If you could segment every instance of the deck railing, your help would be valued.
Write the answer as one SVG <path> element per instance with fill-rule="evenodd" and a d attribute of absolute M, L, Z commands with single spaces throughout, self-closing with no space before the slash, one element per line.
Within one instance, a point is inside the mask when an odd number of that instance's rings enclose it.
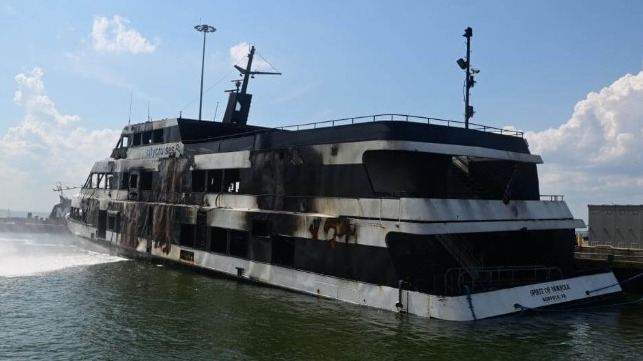
<path fill-rule="evenodd" d="M 314 129 L 326 127 L 331 127 L 361 123 L 384 121 L 391 121 L 410 122 L 441 125 L 449 127 L 465 127 L 465 123 L 461 121 L 452 120 L 403 114 L 377 114 L 373 115 L 345 118 L 316 122 L 277 127 L 276 129 L 285 130 L 298 130 Z M 524 132 L 511 129 L 498 128 L 474 123 L 469 123 L 469 129 L 477 130 L 485 132 L 514 136 L 524 138 Z"/>
<path fill-rule="evenodd" d="M 564 195 L 540 195 L 541 200 L 546 201 L 564 201 Z"/>
<path fill-rule="evenodd" d="M 470 292 L 474 293 L 499 289 L 534 283 L 540 283 L 562 278 L 562 271 L 557 267 L 547 267 L 540 265 L 533 266 L 498 267 L 480 268 L 473 275 L 470 269 L 459 267 L 448 269 L 444 276 L 444 284 L 446 293 L 450 295 L 457 295 L 464 294 L 465 286 L 469 287 Z"/>

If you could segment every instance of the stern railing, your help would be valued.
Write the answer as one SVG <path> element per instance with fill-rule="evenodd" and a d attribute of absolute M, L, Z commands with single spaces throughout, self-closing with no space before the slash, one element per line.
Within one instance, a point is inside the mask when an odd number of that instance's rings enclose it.
<path fill-rule="evenodd" d="M 476 293 L 512 287 L 528 284 L 545 282 L 562 278 L 562 271 L 557 267 L 548 267 L 541 265 L 527 266 L 491 267 L 478 268 L 474 275 L 469 268 L 459 267 L 448 269 L 444 276 L 444 289 L 447 295 L 459 295 L 466 294 L 466 287 L 468 287 L 471 293 Z"/>

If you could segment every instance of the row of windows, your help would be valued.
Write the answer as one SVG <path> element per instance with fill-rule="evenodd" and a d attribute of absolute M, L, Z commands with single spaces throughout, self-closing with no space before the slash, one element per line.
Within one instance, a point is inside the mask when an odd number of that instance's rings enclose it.
<path fill-rule="evenodd" d="M 179 227 L 178 242 L 172 241 L 182 246 L 219 254 L 223 254 L 246 259 L 250 259 L 290 267 L 294 266 L 295 250 L 295 240 L 291 237 L 271 235 L 271 224 L 270 220 L 255 219 L 252 223 L 252 232 L 215 227 L 205 226 L 205 212 L 196 218 L 199 224 L 191 224 L 181 223 Z M 120 221 L 118 212 L 99 211 L 98 223 L 99 233 L 105 236 L 105 230 L 122 233 L 126 231 Z M 71 207 L 70 217 L 84 223 L 96 223 L 88 218 L 88 211 L 80 208 Z M 151 237 L 151 218 L 148 219 L 145 229 L 139 230 L 142 236 Z"/>
<path fill-rule="evenodd" d="M 192 181 L 191 188 L 192 192 L 233 192 L 237 193 L 240 192 L 240 169 L 217 169 L 215 170 L 192 170 Z"/>
<path fill-rule="evenodd" d="M 207 216 L 205 212 L 200 212 L 197 216 L 197 224 L 179 223 L 179 229 L 178 238 L 171 242 L 182 246 L 210 252 L 259 261 L 290 267 L 294 266 L 295 252 L 295 242 L 292 237 L 273 235 L 271 221 L 263 219 L 253 219 L 251 232 L 224 228 L 207 226 L 206 222 Z M 119 212 L 109 211 L 95 211 L 91 217 L 87 209 L 71 207 L 70 218 L 86 224 L 92 224 L 98 227 L 97 236 L 105 238 L 105 230 L 123 233 L 127 231 L 121 221 Z M 137 232 L 139 236 L 152 237 L 152 220 L 153 208 L 149 207 L 147 221 L 139 225 Z"/>
<path fill-rule="evenodd" d="M 164 143 L 164 129 L 156 129 L 149 131 L 139 132 L 132 134 L 121 135 L 121 137 L 118 142 L 116 148 L 127 148 L 131 146 L 138 146 Z"/>
<path fill-rule="evenodd" d="M 83 188 L 126 190 L 152 190 L 153 186 L 153 180 L 156 172 L 143 170 L 139 170 L 131 173 L 126 172 L 120 173 L 91 173 L 87 179 Z M 192 192 L 232 192 L 236 193 L 240 192 L 240 169 L 218 169 L 216 170 L 192 170 L 192 182 L 190 188 Z"/>
<path fill-rule="evenodd" d="M 249 232 L 215 227 L 209 227 L 191 224 L 181 224 L 180 231 L 180 245 L 209 252 L 233 256 L 236 257 L 255 260 L 288 267 L 294 267 L 295 251 L 295 240 L 291 237 L 273 235 L 265 237 L 256 235 L 253 227 L 252 237 L 249 237 Z M 209 231 L 209 243 L 206 237 L 207 231 Z"/>

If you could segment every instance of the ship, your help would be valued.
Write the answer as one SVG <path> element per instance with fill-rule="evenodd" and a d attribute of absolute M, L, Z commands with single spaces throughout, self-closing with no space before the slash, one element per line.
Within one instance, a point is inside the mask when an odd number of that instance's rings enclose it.
<path fill-rule="evenodd" d="M 178 117 L 125 125 L 109 158 L 96 162 L 79 194 L 72 201 L 67 227 L 75 235 L 106 246 L 124 256 L 175 264 L 239 280 L 390 311 L 452 321 L 470 321 L 522 312 L 526 310 L 603 302 L 623 292 L 611 271 L 587 272 L 574 268 L 575 228 L 584 228 L 584 222 L 573 217 L 562 196 L 541 196 L 537 168 L 543 159 L 530 152 L 523 132 L 422 116 L 382 114 L 280 127 L 265 127 L 247 124 L 252 95 L 247 91 L 249 79 L 260 73 L 251 70 L 255 47 L 250 48 L 246 68 L 236 66 L 242 77 L 229 95 L 225 113 L 221 122 Z"/>
<path fill-rule="evenodd" d="M 59 203 L 55 204 L 50 212 L 48 217 L 41 217 L 31 212 L 27 212 L 25 217 L 12 217 L 10 210 L 7 210 L 7 216 L 0 218 L 0 233 L 4 232 L 17 233 L 68 233 L 67 220 L 67 216 L 70 210 L 71 204 L 71 199 L 63 194 L 63 189 L 60 181 L 53 190 L 59 193 Z M 75 189 L 71 187 L 66 187 L 66 189 Z"/>

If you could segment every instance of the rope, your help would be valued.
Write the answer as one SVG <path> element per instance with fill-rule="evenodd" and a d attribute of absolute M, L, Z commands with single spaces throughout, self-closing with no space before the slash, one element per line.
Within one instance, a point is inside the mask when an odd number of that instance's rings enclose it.
<path fill-rule="evenodd" d="M 472 316 L 474 321 L 477 321 L 477 319 L 473 305 L 471 296 L 471 292 L 469 287 L 468 285 L 464 285 L 464 287 L 467 293 L 467 299 Z"/>
<path fill-rule="evenodd" d="M 256 50 L 256 55 L 257 55 L 274 70 L 278 72 L 280 71 L 269 62 L 257 51 Z"/>
<path fill-rule="evenodd" d="M 586 294 L 589 295 L 592 293 L 596 292 L 609 288 L 619 285 L 621 285 L 625 283 L 633 280 L 639 277 L 643 276 L 643 272 L 640 273 L 621 282 L 618 282 L 614 284 L 602 287 L 597 289 L 591 290 L 586 291 Z"/>
<path fill-rule="evenodd" d="M 643 297 L 632 301 L 604 305 L 600 305 L 589 307 L 580 307 L 560 309 L 548 309 L 534 308 L 523 306 L 517 303 L 513 305 L 514 307 L 521 310 L 521 313 L 528 310 L 530 311 L 549 312 L 564 312 L 578 310 L 598 309 L 603 308 L 632 305 L 640 303 L 643 303 Z"/>
<path fill-rule="evenodd" d="M 632 305 L 640 303 L 643 303 L 643 297 L 632 301 L 612 304 L 601 305 L 590 307 L 582 307 L 559 309 L 548 309 L 532 308 L 520 305 L 519 303 L 514 304 L 514 307 L 521 310 L 521 314 L 522 313 L 527 310 L 530 310 L 544 312 L 561 312 L 577 310 L 586 309 L 593 309 L 613 307 L 620 306 Z M 625 280 L 621 282 L 591 290 L 586 291 L 586 295 L 619 285 L 623 284 L 643 276 L 643 272 L 640 273 Z"/>

